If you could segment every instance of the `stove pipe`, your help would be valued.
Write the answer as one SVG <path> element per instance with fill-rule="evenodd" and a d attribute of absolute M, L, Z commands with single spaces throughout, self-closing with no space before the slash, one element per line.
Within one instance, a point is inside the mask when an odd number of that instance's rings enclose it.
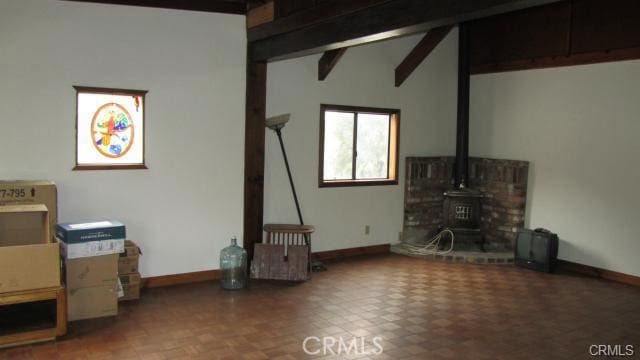
<path fill-rule="evenodd" d="M 469 32 L 467 23 L 459 23 L 459 30 L 458 81 L 457 108 L 457 122 L 456 145 L 456 153 L 454 177 L 454 188 L 461 188 L 467 187 L 469 183 L 468 171 L 469 155 L 468 144 L 469 146 L 469 90 L 470 77 L 469 60 Z"/>

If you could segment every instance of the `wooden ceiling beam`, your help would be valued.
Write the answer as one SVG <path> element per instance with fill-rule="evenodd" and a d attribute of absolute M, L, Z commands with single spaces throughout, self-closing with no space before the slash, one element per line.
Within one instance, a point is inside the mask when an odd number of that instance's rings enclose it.
<path fill-rule="evenodd" d="M 348 48 L 341 48 L 328 51 L 323 54 L 318 63 L 318 81 L 324 81 L 329 74 L 340 59 L 344 54 Z"/>
<path fill-rule="evenodd" d="M 259 40 L 284 33 L 292 31 L 324 21 L 361 10 L 368 7 L 391 1 L 393 0 L 325 0 L 312 7 L 287 16 L 283 16 L 270 23 L 261 25 L 247 31 L 247 37 L 250 42 Z"/>
<path fill-rule="evenodd" d="M 470 20 L 518 10 L 530 7 L 560 1 L 558 0 L 460 0 L 456 1 L 446 0 L 394 0 L 389 1 L 296 30 L 252 41 L 249 48 L 251 59 L 261 61 L 273 61 L 309 55 L 339 48 L 354 46 L 427 31 L 436 27 L 454 24 Z M 251 29 L 257 31 L 260 27 Z"/>
<path fill-rule="evenodd" d="M 412 73 L 449 33 L 453 27 L 453 25 L 448 25 L 430 30 L 395 69 L 395 86 L 399 87 Z"/>
<path fill-rule="evenodd" d="M 274 20 L 274 1 L 270 1 L 262 5 L 253 7 L 248 9 L 247 12 L 246 21 L 247 29 L 263 24 L 268 23 Z"/>
<path fill-rule="evenodd" d="M 63 0 L 68 1 L 95 3 L 123 5 L 158 8 L 185 10 L 208 12 L 214 12 L 234 14 L 246 14 L 247 10 L 247 5 L 246 0 L 160 0 Z"/>

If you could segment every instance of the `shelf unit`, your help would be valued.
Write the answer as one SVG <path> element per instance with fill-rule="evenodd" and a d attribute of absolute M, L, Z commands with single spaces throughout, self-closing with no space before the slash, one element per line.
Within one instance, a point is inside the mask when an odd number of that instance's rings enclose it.
<path fill-rule="evenodd" d="M 0 324 L 0 338 L 0 348 L 53 340 L 57 337 L 66 334 L 67 329 L 66 308 L 66 291 L 64 285 L 55 287 L 6 293 L 0 294 L 0 311 L 7 311 L 11 316 L 0 315 L 3 319 Z M 27 312 L 19 310 L 11 312 L 12 307 L 27 306 L 36 306 L 41 304 L 43 308 L 50 307 L 51 316 L 40 316 L 41 311 Z M 48 309 L 43 312 L 48 313 Z"/>

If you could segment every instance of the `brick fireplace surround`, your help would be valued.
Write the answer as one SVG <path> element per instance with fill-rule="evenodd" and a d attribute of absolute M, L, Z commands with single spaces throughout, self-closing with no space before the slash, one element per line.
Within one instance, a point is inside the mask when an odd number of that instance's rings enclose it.
<path fill-rule="evenodd" d="M 487 251 L 509 251 L 513 249 L 517 229 L 524 226 L 528 170 L 529 163 L 525 161 L 504 160 L 469 157 L 469 187 L 480 191 L 484 196 L 481 201 L 480 228 Z M 444 192 L 452 188 L 455 157 L 406 157 L 406 168 L 404 220 L 403 232 L 404 236 L 425 236 L 429 238 L 437 233 L 443 225 Z"/>

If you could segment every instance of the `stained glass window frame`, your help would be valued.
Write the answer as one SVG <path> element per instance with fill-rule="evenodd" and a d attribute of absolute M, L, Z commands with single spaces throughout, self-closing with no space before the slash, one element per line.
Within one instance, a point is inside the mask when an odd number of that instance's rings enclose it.
<path fill-rule="evenodd" d="M 75 166 L 72 170 L 108 170 L 131 169 L 147 169 L 145 162 L 146 95 L 148 91 L 144 90 L 121 89 L 111 88 L 79 86 L 72 86 L 76 91 L 76 145 Z M 103 111 L 116 110 L 126 126 L 115 127 L 119 131 L 126 131 L 128 139 L 125 149 L 121 150 L 120 144 L 114 144 L 116 150 L 113 154 L 101 149 L 99 135 L 95 129 L 97 120 Z M 107 131 L 103 134 L 105 141 L 114 138 L 111 134 L 115 132 L 112 121 Z M 87 137 L 90 137 L 94 147 L 87 146 Z M 97 161 L 88 161 L 87 158 L 93 158 Z M 97 142 L 94 136 L 99 137 Z M 117 141 L 122 139 L 116 136 Z"/>

